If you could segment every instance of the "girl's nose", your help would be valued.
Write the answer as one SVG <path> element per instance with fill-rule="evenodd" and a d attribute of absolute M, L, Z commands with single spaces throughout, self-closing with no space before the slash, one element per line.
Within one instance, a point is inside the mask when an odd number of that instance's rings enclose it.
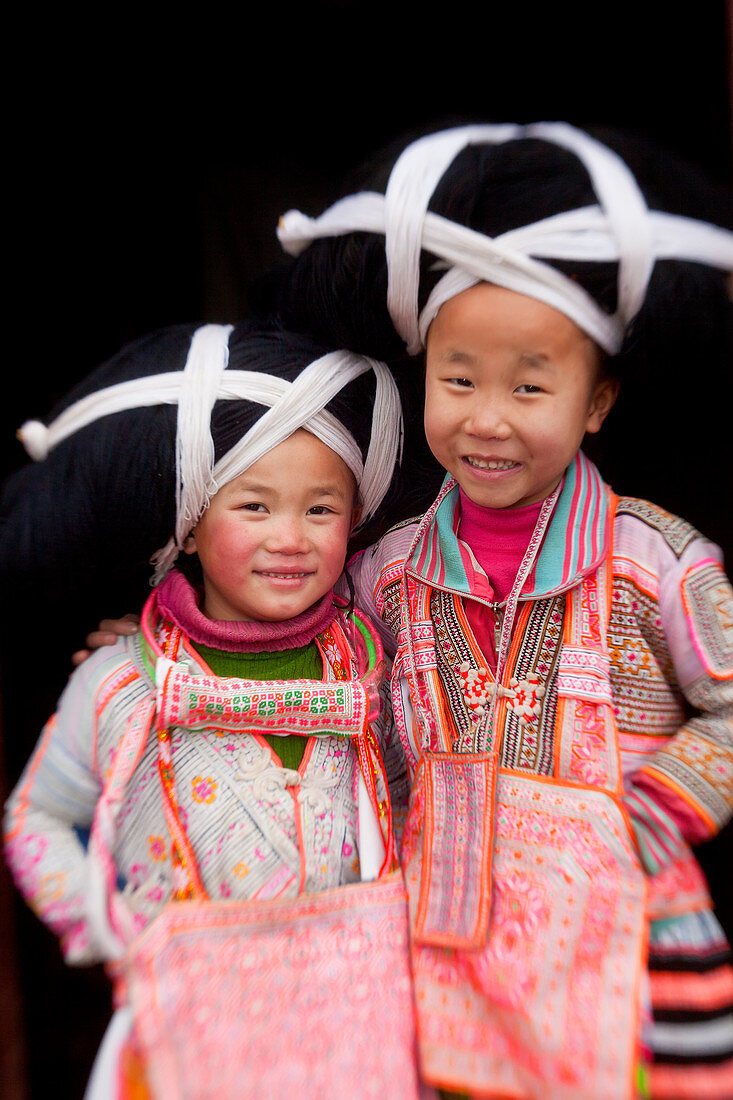
<path fill-rule="evenodd" d="M 466 422 L 466 429 L 468 434 L 482 439 L 508 439 L 512 431 L 506 411 L 502 403 L 498 401 L 477 401 L 472 408 Z"/>
<path fill-rule="evenodd" d="M 281 516 L 275 519 L 269 528 L 266 544 L 268 550 L 274 553 L 289 554 L 305 553 L 310 548 L 304 523 L 300 517 Z"/>

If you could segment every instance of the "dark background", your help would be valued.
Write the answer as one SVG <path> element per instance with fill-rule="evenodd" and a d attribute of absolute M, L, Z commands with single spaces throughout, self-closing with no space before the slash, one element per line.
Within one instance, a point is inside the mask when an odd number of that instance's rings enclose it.
<path fill-rule="evenodd" d="M 59 15 L 9 27 L 7 51 L 16 68 L 4 101 L 4 268 L 10 292 L 5 325 L 4 399 L 0 411 L 0 472 L 4 476 L 26 459 L 12 435 L 25 418 L 44 415 L 56 398 L 128 340 L 163 325 L 183 321 L 231 321 L 247 315 L 249 281 L 281 257 L 274 233 L 278 215 L 294 206 L 314 215 L 338 195 L 343 177 L 375 149 L 404 131 L 465 113 L 489 121 L 564 120 L 629 128 L 685 156 L 725 185 L 731 173 L 730 18 L 726 3 L 712 0 L 673 14 L 667 5 L 618 3 L 600 8 L 603 16 L 535 14 L 530 6 L 511 11 L 459 2 L 429 11 L 426 5 L 352 3 L 345 0 L 239 15 L 210 8 L 197 20 L 114 7 L 105 9 L 105 23 Z M 0 1092 L 9 1097 L 80 1097 L 108 1015 L 108 992 L 102 969 L 70 970 L 62 964 L 57 944 L 16 897 L 4 875 L 0 902 Z M 13 784 L 70 670 L 70 655 L 100 616 L 123 614 L 112 592 L 105 606 L 44 614 L 44 592 L 21 615 L 2 626 L 2 705 L 5 787 Z M 733 558 L 730 464 L 700 462 L 702 478 L 719 486 L 720 509 L 693 520 L 723 544 L 729 566 Z M 724 923 L 732 929 L 728 834 L 703 852 Z M 711 407 L 730 403 L 729 392 L 712 394 Z M 685 446 L 672 434 L 669 446 Z"/>

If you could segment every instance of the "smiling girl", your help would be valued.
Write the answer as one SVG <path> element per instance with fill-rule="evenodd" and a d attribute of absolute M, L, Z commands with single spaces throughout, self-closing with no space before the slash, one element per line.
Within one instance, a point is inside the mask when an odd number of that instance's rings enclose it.
<path fill-rule="evenodd" d="M 185 920 L 170 901 L 282 903 L 381 875 L 396 859 L 391 800 L 398 817 L 405 792 L 403 755 L 382 710 L 379 691 L 383 670 L 333 592 L 343 570 L 349 536 L 361 516 L 374 513 L 390 484 L 401 435 L 400 404 L 392 378 L 382 363 L 324 349 L 279 330 L 210 325 L 165 331 L 127 348 L 76 391 L 48 427 L 36 422 L 23 428 L 25 442 L 42 463 L 28 472 L 11 516 L 16 538 L 22 538 L 24 514 L 41 519 L 38 493 L 62 497 L 67 511 L 45 553 L 73 556 L 81 540 L 73 519 L 82 501 L 105 532 L 156 561 L 155 586 L 142 614 L 142 631 L 96 653 L 76 671 L 7 805 L 6 854 L 14 878 L 30 905 L 59 937 L 68 963 L 117 962 L 164 919 Z M 258 1014 L 258 998 L 235 977 L 259 951 L 242 941 L 228 965 L 224 947 L 196 957 L 179 997 L 184 1027 L 171 1064 L 182 1096 L 237 1096 L 253 1088 L 283 1095 L 287 1079 L 305 1096 L 339 1089 L 331 1040 L 311 1035 L 309 1018 L 297 1019 L 303 1041 L 272 1058 L 291 986 L 275 992 L 274 1016 Z M 139 1050 L 166 1050 L 167 1035 L 140 1047 L 145 1032 L 132 1031 L 124 981 L 117 983 L 118 1008 L 90 1086 L 91 1096 L 141 1095 L 135 1088 L 171 1095 L 171 1070 L 140 1082 Z M 408 1012 L 393 1020 L 391 998 L 383 1004 L 362 1003 L 359 1011 L 378 1012 L 406 1060 L 406 1080 L 385 1049 L 383 1068 L 408 1087 L 413 1074 Z M 296 925 L 291 937 L 272 944 L 304 975 L 311 973 L 298 959 L 315 948 Z M 189 1007 L 203 959 L 220 1001 Z M 130 502 L 102 491 L 111 463 L 125 467 Z M 337 1064 L 357 1089 L 351 1058 L 372 1035 L 365 1023 Z M 405 942 L 402 967 L 389 975 L 411 1002 Z M 349 1012 L 350 986 L 330 1012 Z M 249 981 L 271 965 L 264 955 Z M 161 525 L 174 534 L 161 547 Z"/>
<path fill-rule="evenodd" d="M 650 181 L 644 194 L 628 164 L 607 146 L 565 123 L 470 125 L 419 137 L 376 177 L 374 189 L 347 196 L 314 220 L 292 210 L 280 220 L 279 239 L 297 259 L 284 279 L 278 304 L 290 323 L 394 361 L 425 356 L 425 436 L 445 480 L 425 515 L 397 526 L 352 566 L 361 605 L 381 617 L 393 660 L 393 703 L 413 785 L 401 856 L 411 901 L 412 949 L 423 1079 L 447 1092 L 515 1100 L 629 1100 L 640 1095 L 671 1099 L 733 1096 L 733 978 L 729 950 L 691 846 L 712 838 L 729 820 L 733 803 L 733 592 L 722 568 L 721 551 L 686 522 L 647 501 L 613 492 L 580 447 L 598 432 L 613 405 L 622 373 L 649 399 L 637 405 L 636 435 L 616 435 L 612 466 L 632 473 L 637 485 L 659 466 L 675 471 L 674 492 L 689 483 L 695 502 L 728 500 L 731 469 L 700 459 L 713 423 L 730 434 L 716 407 L 731 365 L 730 308 L 725 275 L 733 269 L 733 234 L 701 219 L 723 210 L 718 194 L 650 148 L 624 144 Z"/>

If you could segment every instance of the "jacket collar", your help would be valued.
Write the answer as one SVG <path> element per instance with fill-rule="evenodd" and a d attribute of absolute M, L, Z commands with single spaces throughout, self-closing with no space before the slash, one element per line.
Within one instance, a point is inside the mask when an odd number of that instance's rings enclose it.
<path fill-rule="evenodd" d="M 610 492 L 595 467 L 580 451 L 567 470 L 561 491 L 548 524 L 535 566 L 521 594 L 523 600 L 553 595 L 571 588 L 583 577 L 595 570 L 608 554 L 610 545 Z M 490 600 L 492 596 L 490 587 L 467 547 L 457 538 L 459 495 L 457 482 L 450 475 L 444 482 L 437 499 L 420 522 L 406 559 L 405 568 L 411 575 L 431 585 L 477 599 Z"/>

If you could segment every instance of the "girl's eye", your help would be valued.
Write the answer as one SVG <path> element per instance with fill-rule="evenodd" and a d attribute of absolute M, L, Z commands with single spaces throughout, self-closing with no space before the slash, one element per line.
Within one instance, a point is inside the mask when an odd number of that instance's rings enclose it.
<path fill-rule="evenodd" d="M 516 392 L 530 394 L 539 393 L 543 392 L 540 386 L 533 384 L 523 384 L 518 387 L 517 388 Z"/>
<path fill-rule="evenodd" d="M 241 506 L 242 510 L 253 512 L 260 512 L 265 513 L 267 510 L 264 504 L 257 502 L 248 502 Z"/>
<path fill-rule="evenodd" d="M 310 508 L 307 514 L 316 515 L 326 515 L 332 513 L 332 509 L 324 505 L 318 505 Z"/>
<path fill-rule="evenodd" d="M 472 387 L 473 383 L 468 379 L 461 377 L 456 377 L 452 378 L 448 378 L 447 381 L 451 384 L 464 388 L 468 388 Z"/>

